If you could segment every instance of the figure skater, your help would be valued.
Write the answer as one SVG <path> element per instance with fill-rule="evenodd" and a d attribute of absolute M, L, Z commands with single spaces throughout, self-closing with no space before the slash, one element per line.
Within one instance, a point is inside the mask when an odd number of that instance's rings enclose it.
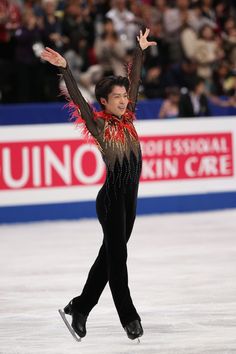
<path fill-rule="evenodd" d="M 142 164 L 142 157 L 139 139 L 133 123 L 142 65 L 143 50 L 157 43 L 148 41 L 149 29 L 146 29 L 144 34 L 141 30 L 137 40 L 137 46 L 134 52 L 133 61 L 127 77 L 117 76 L 109 76 L 100 80 L 95 87 L 95 97 L 103 109 L 96 113 L 83 97 L 78 88 L 66 61 L 60 54 L 47 47 L 43 51 L 41 58 L 58 67 L 64 79 L 73 105 L 79 117 L 77 121 L 84 123 L 84 128 L 94 140 L 100 150 L 106 166 L 106 179 L 96 198 L 96 209 L 98 218 L 103 230 L 103 242 L 96 259 L 90 270 L 85 284 L 81 294 L 73 298 L 64 309 L 64 313 L 72 316 L 71 330 L 75 332 L 80 338 L 86 336 L 86 323 L 89 313 L 97 303 L 107 283 L 109 284 L 116 309 L 122 326 L 131 340 L 144 335 L 140 317 L 132 301 L 128 284 L 127 261 L 127 243 L 131 235 L 136 215 L 137 196 Z"/>

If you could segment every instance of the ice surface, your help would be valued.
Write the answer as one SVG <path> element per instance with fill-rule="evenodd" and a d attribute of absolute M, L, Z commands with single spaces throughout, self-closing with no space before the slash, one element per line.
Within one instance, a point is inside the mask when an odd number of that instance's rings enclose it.
<path fill-rule="evenodd" d="M 138 217 L 129 244 L 129 283 L 134 302 L 141 315 L 145 333 L 139 345 L 129 340 L 119 322 L 108 285 L 105 290 L 98 305 L 92 310 L 87 323 L 87 335 L 80 344 L 74 340 L 62 321 L 57 310 L 65 306 L 70 299 L 80 293 L 89 269 L 97 254 L 102 238 L 101 229 L 97 220 L 85 220 L 69 222 L 49 222 L 0 226 L 0 354 L 72 354 L 76 353 L 89 354 L 213 354 L 227 354 L 236 353 L 236 210 L 189 214 Z"/>

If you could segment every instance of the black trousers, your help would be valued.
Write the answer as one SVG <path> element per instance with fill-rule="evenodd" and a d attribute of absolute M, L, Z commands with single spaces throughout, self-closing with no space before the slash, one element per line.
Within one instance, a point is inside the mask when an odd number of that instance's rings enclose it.
<path fill-rule="evenodd" d="M 107 191 L 106 182 L 99 192 L 96 201 L 96 206 L 97 214 L 103 230 L 103 242 L 96 259 L 89 272 L 87 280 L 80 296 L 73 299 L 73 309 L 87 316 L 91 310 L 97 303 L 108 281 L 112 295 L 121 323 L 123 327 L 130 322 L 136 319 L 141 320 L 136 310 L 132 301 L 128 284 L 127 259 L 127 243 L 131 235 L 136 215 L 136 211 L 138 187 L 138 183 L 134 184 L 131 180 L 124 188 L 120 187 L 120 189 L 110 188 Z"/>

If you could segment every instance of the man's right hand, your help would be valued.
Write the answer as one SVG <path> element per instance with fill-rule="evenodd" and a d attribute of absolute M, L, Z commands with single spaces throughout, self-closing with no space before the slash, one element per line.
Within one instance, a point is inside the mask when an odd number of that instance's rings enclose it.
<path fill-rule="evenodd" d="M 47 61 L 53 65 L 60 67 L 66 68 L 67 63 L 66 62 L 65 58 L 62 57 L 59 53 L 48 47 L 46 47 L 43 51 L 41 55 L 41 58 L 46 61 Z"/>

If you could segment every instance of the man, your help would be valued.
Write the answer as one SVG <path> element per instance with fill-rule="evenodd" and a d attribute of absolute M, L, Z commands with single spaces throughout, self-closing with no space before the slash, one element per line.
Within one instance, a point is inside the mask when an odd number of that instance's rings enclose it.
<path fill-rule="evenodd" d="M 86 283 L 80 296 L 74 297 L 64 309 L 64 313 L 72 316 L 71 328 L 81 337 L 86 336 L 86 320 L 91 310 L 97 303 L 108 280 L 116 308 L 122 325 L 131 340 L 142 336 L 143 330 L 140 317 L 136 310 L 132 301 L 128 285 L 127 260 L 127 242 L 131 235 L 136 215 L 136 208 L 139 180 L 141 172 L 142 160 L 140 144 L 133 122 L 142 65 L 142 56 L 143 50 L 156 43 L 147 41 L 149 32 L 147 28 L 144 34 L 140 30 L 140 34 L 137 38 L 139 42 L 134 54 L 133 64 L 128 78 L 120 76 L 108 76 L 97 83 L 95 90 L 95 95 L 102 108 L 101 112 L 95 112 L 85 100 L 79 91 L 65 59 L 61 55 L 49 48 L 45 49 L 42 54 L 43 59 L 59 67 L 64 79 L 77 115 L 77 123 L 81 122 L 87 132 L 91 134 L 101 153 L 106 166 L 106 179 L 96 198 L 96 207 L 98 218 L 103 230 L 103 242 L 98 255 L 89 272 Z"/>
<path fill-rule="evenodd" d="M 128 10 L 127 1 L 125 0 L 114 0 L 112 3 L 111 9 L 107 12 L 106 17 L 112 20 L 114 24 L 115 29 L 121 40 L 123 40 L 125 45 L 127 49 L 133 49 L 135 45 L 134 38 L 135 40 L 135 34 L 137 30 L 137 28 L 135 16 L 132 12 Z"/>
<path fill-rule="evenodd" d="M 181 95 L 179 103 L 179 117 L 191 117 L 210 116 L 210 110 L 209 110 L 207 97 L 205 93 L 205 83 L 203 78 L 197 77 L 194 81 L 192 86 L 190 90 L 183 93 Z"/>

